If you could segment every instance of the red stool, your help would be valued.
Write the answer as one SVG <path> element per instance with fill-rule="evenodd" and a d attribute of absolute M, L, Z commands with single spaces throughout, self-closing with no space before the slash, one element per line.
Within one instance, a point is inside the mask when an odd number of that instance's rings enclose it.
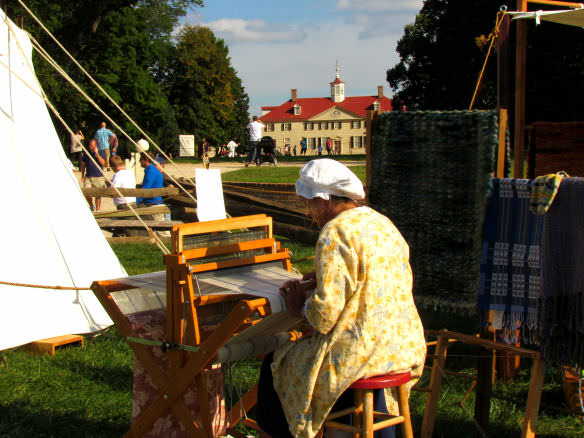
<path fill-rule="evenodd" d="M 406 384 L 412 379 L 409 371 L 405 373 L 383 375 L 359 380 L 353 383 L 350 388 L 355 390 L 354 401 L 354 406 L 329 414 L 325 422 L 324 427 L 348 431 L 362 438 L 372 438 L 374 431 L 397 424 L 401 424 L 403 438 L 413 438 L 413 433 Z M 373 407 L 373 389 L 397 388 L 398 398 L 399 415 L 395 416 L 375 411 Z M 350 414 L 354 414 L 354 426 L 339 423 L 332 420 Z M 376 417 L 382 420 L 375 422 Z"/>

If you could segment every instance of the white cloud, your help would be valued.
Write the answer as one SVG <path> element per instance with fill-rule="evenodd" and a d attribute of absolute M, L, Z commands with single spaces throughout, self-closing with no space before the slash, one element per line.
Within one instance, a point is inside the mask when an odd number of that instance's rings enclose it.
<path fill-rule="evenodd" d="M 260 19 L 249 20 L 226 18 L 206 23 L 205 25 L 212 29 L 215 34 L 223 39 L 230 44 L 260 43 L 261 44 L 277 44 L 275 43 L 290 44 L 297 43 L 302 41 L 306 38 L 306 34 L 302 29 L 286 24 L 277 23 L 272 24 Z"/>
<path fill-rule="evenodd" d="M 350 16 L 345 19 L 345 23 L 359 26 L 360 30 L 357 37 L 362 40 L 381 37 L 398 33 L 403 33 L 404 25 L 413 20 L 414 13 L 409 13 L 401 12 L 399 13 L 380 13 L 376 14 L 362 13 L 357 13 Z"/>
<path fill-rule="evenodd" d="M 311 31 L 301 43 L 264 45 L 256 44 L 238 45 L 230 46 L 231 61 L 242 80 L 250 99 L 250 113 L 259 115 L 261 106 L 279 105 L 290 98 L 290 88 L 297 88 L 299 97 L 324 97 L 330 94 L 329 82 L 335 78 L 335 63 L 339 62 L 341 78 L 346 84 L 346 91 L 349 96 L 376 94 L 378 85 L 385 85 L 385 95 L 391 95 L 385 78 L 387 69 L 399 61 L 395 50 L 396 42 L 401 36 L 401 30 L 393 34 L 383 35 L 374 40 L 363 41 L 358 38 L 361 27 L 356 24 L 348 24 L 338 21 Z"/>
<path fill-rule="evenodd" d="M 349 10 L 373 12 L 387 11 L 404 10 L 404 9 L 411 10 L 413 9 L 418 10 L 422 7 L 422 0 L 337 0 L 337 9 L 342 10 Z"/>

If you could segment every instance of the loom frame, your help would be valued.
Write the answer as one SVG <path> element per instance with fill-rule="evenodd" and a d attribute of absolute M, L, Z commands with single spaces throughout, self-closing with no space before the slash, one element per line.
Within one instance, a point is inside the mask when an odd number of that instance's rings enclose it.
<path fill-rule="evenodd" d="M 200 407 L 208 406 L 205 376 L 201 373 L 212 361 L 221 347 L 233 336 L 271 313 L 269 299 L 242 295 L 222 295 L 202 296 L 191 274 L 232 267 L 276 261 L 280 261 L 285 270 L 291 271 L 290 253 L 288 249 L 282 249 L 273 236 L 272 218 L 263 214 L 212 221 L 175 225 L 172 230 L 172 253 L 164 256 L 166 268 L 166 341 L 171 347 L 167 352 L 168 360 L 166 368 L 159 366 L 144 343 L 136 342 L 140 336 L 136 334 L 129 320 L 112 297 L 112 293 L 137 288 L 115 280 L 95 281 L 91 287 L 94 293 L 151 378 L 159 393 L 132 425 L 125 437 L 142 437 L 158 419 L 170 412 L 180 421 L 189 437 L 198 438 L 212 437 L 211 417 L 207 409 L 200 409 L 200 418 L 195 418 L 181 400 L 186 388 L 195 381 Z M 256 228 L 264 230 L 266 238 L 222 245 L 192 249 L 184 249 L 184 237 L 210 233 L 247 229 Z M 202 339 L 198 311 L 204 306 L 217 303 L 233 304 L 233 308 L 223 321 L 206 339 Z M 244 413 L 250 410 L 257 401 L 257 382 L 232 408 L 226 415 L 226 427 L 228 431 L 241 421 Z M 263 254 L 196 264 L 189 262 L 213 256 L 227 256 L 249 250 L 261 250 Z M 199 348 L 195 352 L 173 347 L 183 345 Z M 297 332 L 292 331 L 289 338 L 294 341 L 298 336 Z M 247 420 L 245 424 L 257 428 L 255 422 Z"/>

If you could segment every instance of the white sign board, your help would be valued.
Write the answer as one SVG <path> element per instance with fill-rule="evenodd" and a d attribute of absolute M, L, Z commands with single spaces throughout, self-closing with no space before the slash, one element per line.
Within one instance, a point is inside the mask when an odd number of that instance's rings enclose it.
<path fill-rule="evenodd" d="M 226 214 L 223 195 L 220 170 L 218 169 L 211 169 L 195 168 L 196 189 L 197 201 L 197 216 L 200 222 L 222 219 L 226 219 Z"/>
<path fill-rule="evenodd" d="M 194 135 L 179 135 L 179 157 L 195 157 L 195 140 Z"/>

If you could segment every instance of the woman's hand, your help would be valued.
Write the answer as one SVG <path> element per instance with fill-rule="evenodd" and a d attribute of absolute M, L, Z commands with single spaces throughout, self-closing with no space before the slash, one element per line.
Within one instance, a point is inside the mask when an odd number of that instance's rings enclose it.
<path fill-rule="evenodd" d="M 297 316 L 301 316 L 304 303 L 306 299 L 306 293 L 304 289 L 301 284 L 300 280 L 287 280 L 282 286 L 279 290 L 280 294 L 285 300 L 287 309 L 292 315 Z"/>
<path fill-rule="evenodd" d="M 302 281 L 306 282 L 307 281 L 311 281 L 312 284 L 313 282 L 312 288 L 315 288 L 316 286 L 316 272 L 314 271 L 308 273 L 303 275 Z"/>

